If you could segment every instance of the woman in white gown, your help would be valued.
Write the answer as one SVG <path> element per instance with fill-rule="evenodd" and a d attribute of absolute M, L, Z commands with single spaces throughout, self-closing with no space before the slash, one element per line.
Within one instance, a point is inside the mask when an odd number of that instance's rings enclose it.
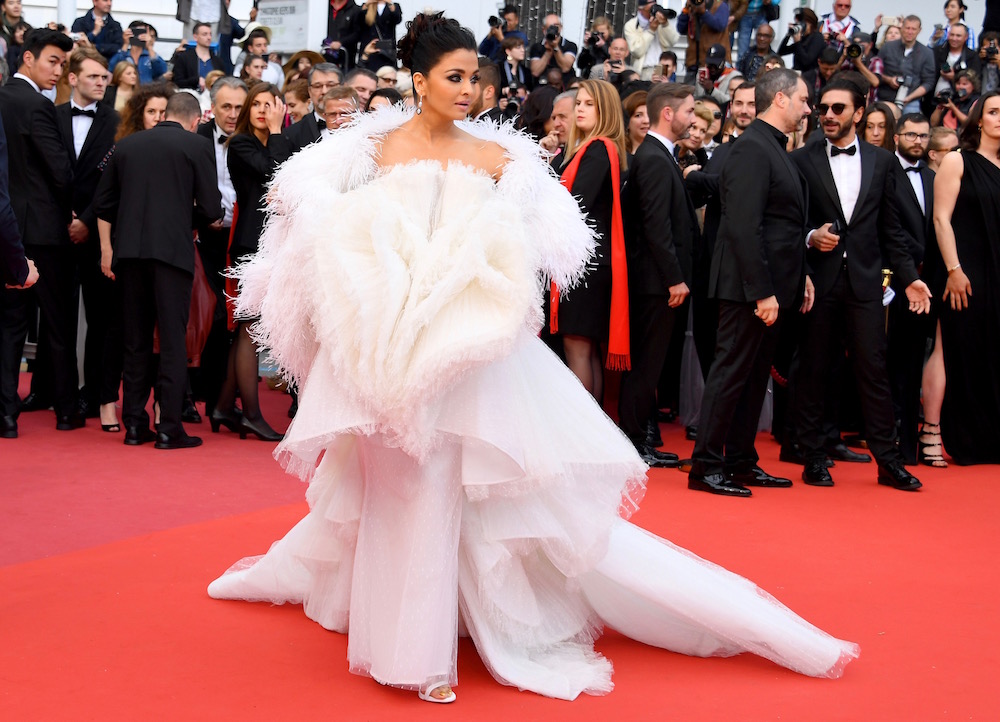
<path fill-rule="evenodd" d="M 750 582 L 626 522 L 643 494 L 646 469 L 630 444 L 563 364 L 538 339 L 543 280 L 571 289 L 593 252 L 593 238 L 574 200 L 553 175 L 533 142 L 509 129 L 464 121 L 479 77 L 474 37 L 452 20 L 419 14 L 399 47 L 404 64 L 412 68 L 418 103 L 415 114 L 389 108 L 361 119 L 289 160 L 276 174 L 270 193 L 270 216 L 255 257 L 240 269 L 240 313 L 260 317 L 254 333 L 301 388 L 299 413 L 275 454 L 289 470 L 308 480 L 309 514 L 263 556 L 241 560 L 208 588 L 214 598 L 303 603 L 306 614 L 325 628 L 348 634 L 350 670 L 441 703 L 455 700 L 457 634 L 467 631 L 497 681 L 557 698 L 610 692 L 612 665 L 592 648 L 604 625 L 643 642 L 690 655 L 733 655 L 748 650 L 807 675 L 837 677 L 859 649 L 813 627 Z"/>

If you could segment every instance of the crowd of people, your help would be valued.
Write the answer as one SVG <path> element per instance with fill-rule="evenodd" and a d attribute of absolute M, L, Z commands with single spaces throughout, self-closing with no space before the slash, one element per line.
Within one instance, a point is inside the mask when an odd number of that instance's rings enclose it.
<path fill-rule="evenodd" d="M 990 359 L 1000 340 L 997 283 L 995 119 L 1000 112 L 1000 31 L 990 13 L 979 37 L 965 21 L 962 0 L 945 2 L 945 21 L 923 45 L 919 17 L 876 18 L 870 33 L 851 15 L 851 0 L 836 0 L 827 15 L 800 8 L 775 49 L 777 8 L 769 1 L 688 3 L 679 14 L 642 0 L 619 36 L 608 18 L 595 17 L 578 44 L 565 37 L 559 16 L 544 17 L 538 38 L 527 37 L 516 6 L 503 7 L 479 45 L 479 75 L 466 115 L 473 122 L 511 123 L 535 141 L 591 220 L 600 244 L 584 283 L 547 292 L 545 337 L 589 392 L 602 402 L 606 372 L 624 369 L 618 412 L 621 427 L 648 465 L 687 468 L 692 488 L 747 497 L 750 486 L 790 486 L 760 469 L 752 443 L 769 383 L 774 387 L 771 429 L 782 445 L 782 460 L 801 462 L 806 483 L 831 486 L 833 463 L 877 461 L 879 482 L 906 490 L 920 487 L 904 465 L 995 462 L 1000 381 Z M 168 59 L 156 53 L 157 29 L 140 19 L 123 28 L 111 15 L 111 0 L 100 0 L 70 27 L 31 28 L 22 17 L 20 0 L 4 0 L 0 44 L 10 72 L 0 66 L 1 161 L 8 168 L 0 201 L 6 248 L 0 348 L 0 437 L 16 438 L 18 413 L 54 408 L 58 430 L 77 430 L 89 416 L 130 445 L 184 448 L 201 444 L 182 424 L 201 423 L 274 442 L 281 438 L 260 412 L 254 320 L 234 313 L 231 269 L 254 256 L 266 221 L 267 187 L 277 168 L 296 153 L 339 132 L 355 115 L 394 105 L 422 110 L 410 69 L 399 64 L 396 41 L 404 12 L 396 2 L 332 0 L 325 41 L 287 56 L 270 52 L 271 31 L 251 18 L 244 24 L 221 10 L 218 18 L 185 17 L 189 38 Z M 678 417 L 689 329 L 705 394 L 686 431 L 697 445 L 690 461 L 662 449 L 658 422 Z M 752 128 L 769 164 L 795 171 L 795 178 L 769 181 L 745 136 Z M 16 392 L 27 337 L 38 339 L 28 398 Z M 746 203 L 774 203 L 784 197 L 786 217 L 764 216 L 755 230 Z M 78 378 L 76 324 L 81 293 L 87 322 L 82 381 Z M 781 164 L 775 154 L 764 122 L 780 132 Z M 770 121 L 760 121 L 762 87 L 772 103 Z M 153 392 L 155 432 L 144 409 Z M 844 443 L 849 432 L 860 433 L 860 447 Z"/>

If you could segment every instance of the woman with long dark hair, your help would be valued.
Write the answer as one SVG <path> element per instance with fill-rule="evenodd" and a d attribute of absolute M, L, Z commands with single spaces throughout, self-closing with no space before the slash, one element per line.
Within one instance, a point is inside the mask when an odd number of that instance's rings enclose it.
<path fill-rule="evenodd" d="M 235 130 L 228 140 L 228 165 L 236 193 L 237 217 L 233 226 L 230 250 L 231 268 L 255 254 L 264 223 L 267 186 L 278 165 L 290 157 L 293 148 L 281 133 L 284 121 L 285 107 L 280 90 L 272 84 L 259 82 L 250 89 L 237 121 Z M 274 431 L 262 416 L 259 405 L 257 348 L 248 330 L 253 318 L 239 317 L 234 319 L 235 337 L 230 352 L 227 374 L 216 405 L 209 418 L 214 433 L 223 425 L 245 438 L 251 434 L 264 441 L 279 441 L 283 436 Z M 236 411 L 235 402 L 238 390 L 242 411 Z"/>
<path fill-rule="evenodd" d="M 866 142 L 894 153 L 896 149 L 894 139 L 896 125 L 895 116 L 888 104 L 880 101 L 867 106 L 857 127 L 858 132 Z"/>
<path fill-rule="evenodd" d="M 574 198 L 553 178 L 537 144 L 507 127 L 465 121 L 480 76 L 475 38 L 452 20 L 418 14 L 398 50 L 413 74 L 416 112 L 388 108 L 363 116 L 292 157 L 276 174 L 269 191 L 271 213 L 256 256 L 241 268 L 240 313 L 261 318 L 253 331 L 301 388 L 299 411 L 276 454 L 311 481 L 309 514 L 264 556 L 244 561 L 208 587 L 213 598 L 303 602 L 306 614 L 326 628 L 348 633 L 349 669 L 440 704 L 454 701 L 459 618 L 492 674 L 503 683 L 565 699 L 611 691 L 611 664 L 593 650 L 593 641 L 604 624 L 650 644 L 701 656 L 752 650 L 806 674 L 837 677 L 858 648 L 822 633 L 746 581 L 629 524 L 620 515 L 634 509 L 646 470 L 631 444 L 538 337 L 541 276 L 568 290 L 585 275 L 595 242 Z M 619 117 L 614 153 L 621 157 L 621 117 L 616 104 L 601 104 Z M 580 95 L 603 96 L 599 86 L 584 86 Z M 576 159 L 591 151 L 576 143 Z"/>
<path fill-rule="evenodd" d="M 797 22 L 798 32 L 791 32 L 792 26 L 780 44 L 777 53 L 782 56 L 790 54 L 793 56 L 793 69 L 803 72 L 816 69 L 818 65 L 819 56 L 827 45 L 823 35 L 819 30 L 819 20 L 815 12 L 811 8 L 801 7 L 796 9 L 798 16 Z"/>
<path fill-rule="evenodd" d="M 1000 463 L 1000 279 L 1000 90 L 984 94 L 971 110 L 960 134 L 961 153 L 949 153 L 944 157 L 934 180 L 934 226 L 947 280 L 941 295 L 940 330 L 947 380 L 940 424 L 944 447 L 957 464 Z"/>

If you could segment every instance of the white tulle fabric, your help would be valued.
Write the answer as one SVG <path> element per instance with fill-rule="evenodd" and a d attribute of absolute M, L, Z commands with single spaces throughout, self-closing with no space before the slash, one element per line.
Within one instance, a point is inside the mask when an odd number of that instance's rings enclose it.
<path fill-rule="evenodd" d="M 396 686 L 416 689 L 435 678 L 457 683 L 456 655 L 458 631 L 467 631 L 494 676 L 503 683 L 562 699 L 610 692 L 612 665 L 592 648 L 604 624 L 646 643 L 701 657 L 752 651 L 805 674 L 835 677 L 858 650 L 807 623 L 749 582 L 625 522 L 644 491 L 645 467 L 627 440 L 559 360 L 536 338 L 539 278 L 548 275 L 570 287 L 592 252 L 592 238 L 573 200 L 550 174 L 532 144 L 508 130 L 466 124 L 471 132 L 504 145 L 509 157 L 501 182 L 459 164 L 416 163 L 381 171 L 373 159 L 379 138 L 407 117 L 389 110 L 295 156 L 278 173 L 271 194 L 275 208 L 256 259 L 242 269 L 241 309 L 261 318 L 257 333 L 300 386 L 300 411 L 275 455 L 309 482 L 309 514 L 263 556 L 241 560 L 208 588 L 214 598 L 303 603 L 306 614 L 327 629 L 348 633 L 350 670 Z"/>

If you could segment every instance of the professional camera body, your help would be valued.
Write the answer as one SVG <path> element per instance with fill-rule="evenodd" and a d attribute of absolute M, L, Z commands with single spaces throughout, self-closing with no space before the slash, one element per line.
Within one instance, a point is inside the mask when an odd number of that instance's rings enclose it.
<path fill-rule="evenodd" d="M 553 42 L 557 40 L 560 35 L 560 31 L 559 27 L 555 25 L 550 25 L 552 26 L 547 27 L 545 33 L 545 42 Z"/>
<path fill-rule="evenodd" d="M 676 11 L 654 4 L 650 10 L 651 16 L 655 16 L 657 13 L 662 14 L 669 20 L 675 19 L 677 15 Z M 705 0 L 700 0 L 698 2 L 694 2 L 691 4 L 700 4 Z"/>
<path fill-rule="evenodd" d="M 996 45 L 992 44 L 985 48 L 985 52 L 988 57 L 992 57 L 996 56 L 1000 54 L 1000 50 Z"/>
<path fill-rule="evenodd" d="M 496 16 L 490 16 L 488 19 L 488 23 L 491 28 L 502 29 L 504 25 L 504 21 L 500 18 Z"/>
<path fill-rule="evenodd" d="M 845 51 L 848 58 L 852 60 L 859 58 L 863 55 L 863 49 L 861 45 L 857 43 L 852 43 L 847 46 Z"/>

